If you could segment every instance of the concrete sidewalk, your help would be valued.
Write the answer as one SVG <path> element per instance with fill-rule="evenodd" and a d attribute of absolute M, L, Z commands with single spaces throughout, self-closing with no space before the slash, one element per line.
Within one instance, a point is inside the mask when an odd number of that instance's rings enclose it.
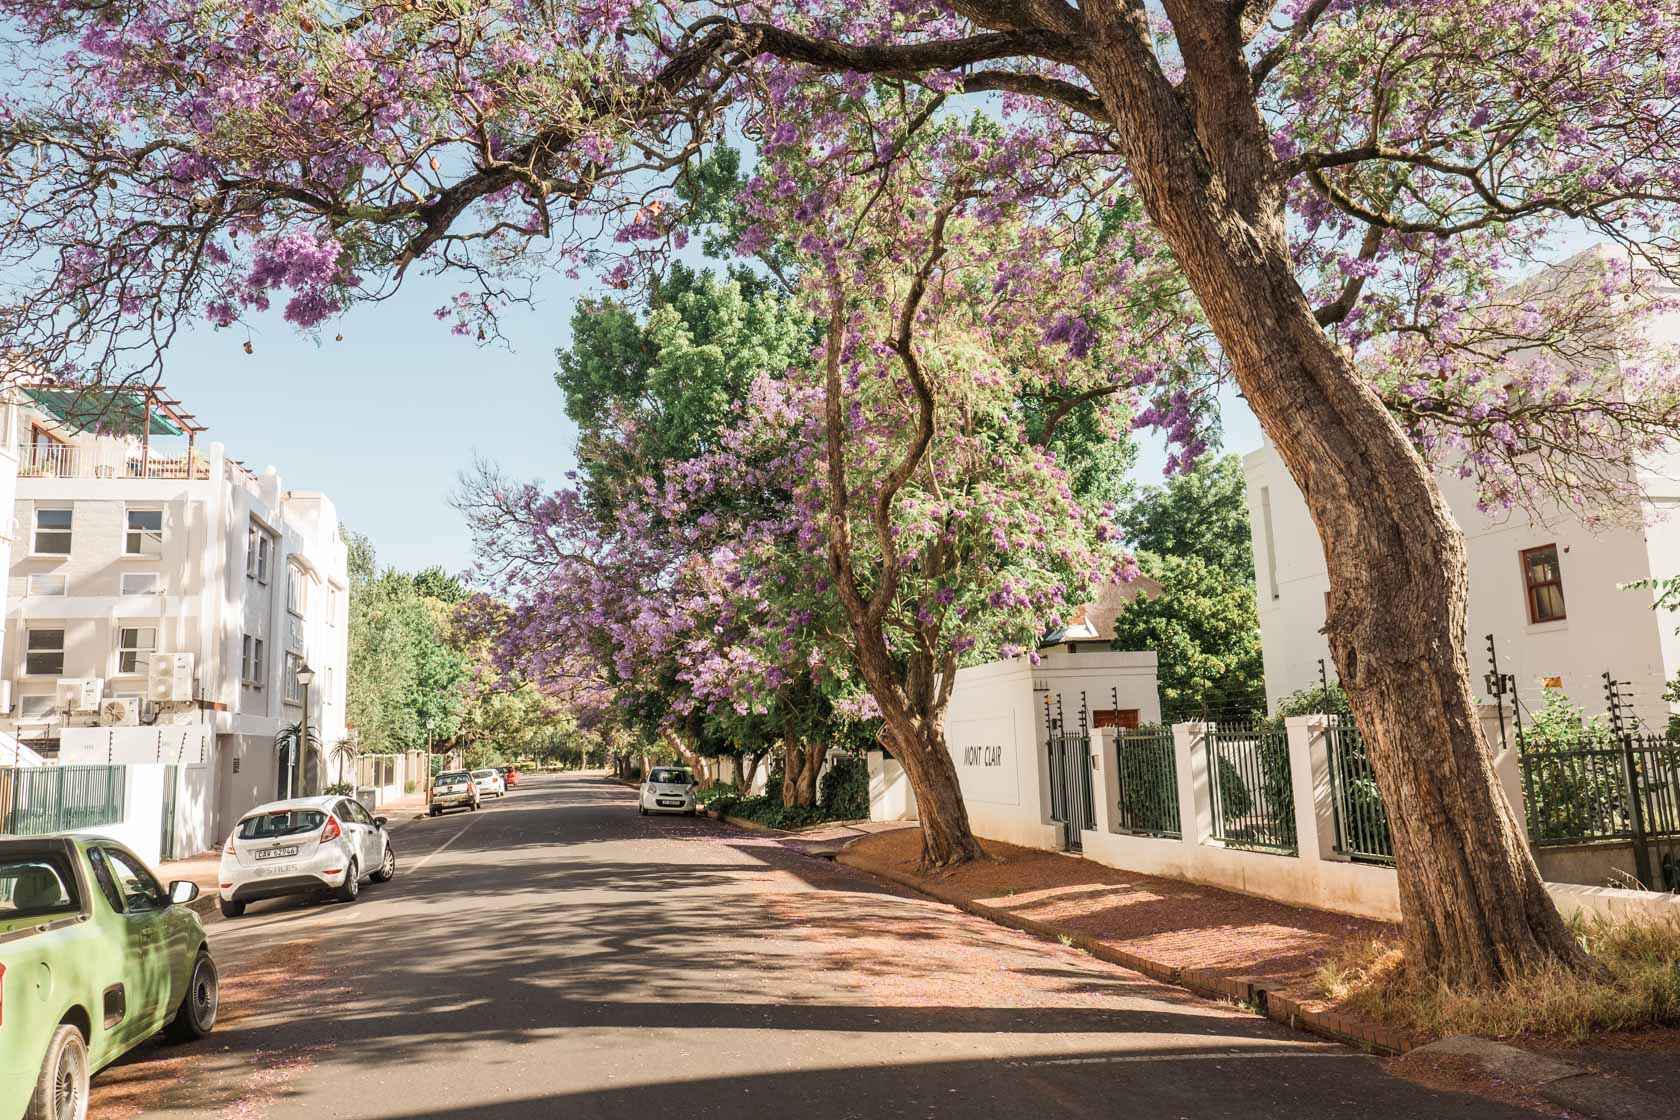
<path fill-rule="evenodd" d="M 1517 1039 L 1523 1050 L 1477 1039 L 1469 1049 L 1457 1039 L 1440 1042 L 1336 1009 L 1318 997 L 1312 976 L 1320 964 L 1362 939 L 1398 936 L 1394 925 L 1278 903 L 1244 894 L 1114 869 L 1069 855 L 984 841 L 994 861 L 929 875 L 919 870 L 920 832 L 891 830 L 853 838 L 836 854 L 811 851 L 908 887 L 976 915 L 1084 949 L 1092 955 L 1216 999 L 1234 1000 L 1291 1026 L 1397 1058 L 1394 1073 L 1531 1106 L 1537 1099 L 1569 1108 L 1571 1115 L 1616 1120 L 1662 1115 L 1680 1090 L 1680 1030 L 1653 1030 L 1600 1036 L 1588 1045 Z M 1523 1081 L 1487 1055 L 1521 1055 L 1532 1051 L 1548 1054 L 1550 1072 Z M 1548 1064 L 1516 1060 L 1520 1069 Z"/>

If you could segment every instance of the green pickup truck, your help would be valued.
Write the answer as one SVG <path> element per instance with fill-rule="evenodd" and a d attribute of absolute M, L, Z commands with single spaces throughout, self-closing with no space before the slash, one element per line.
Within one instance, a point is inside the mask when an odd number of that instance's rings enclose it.
<path fill-rule="evenodd" d="M 75 835 L 0 839 L 0 1120 L 83 1120 L 88 1110 L 88 1077 L 162 1029 L 181 1041 L 203 1036 L 214 1026 L 219 994 L 217 973 L 199 916 L 184 905 L 198 895 L 197 885 L 179 880 L 166 891 L 135 854 L 115 841 L 95 836 Z"/>

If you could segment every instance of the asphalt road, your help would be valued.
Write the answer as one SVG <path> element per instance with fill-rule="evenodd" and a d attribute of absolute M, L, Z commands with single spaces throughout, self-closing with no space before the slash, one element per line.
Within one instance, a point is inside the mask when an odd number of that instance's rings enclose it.
<path fill-rule="evenodd" d="M 150 1043 L 98 1079 L 93 1116 L 455 1120 L 468 1117 L 547 1118 L 753 1117 L 1174 1118 L 1342 1117 L 1495 1118 L 1532 1115 L 1471 1097 L 1433 1091 L 1389 1076 L 1377 1062 L 1232 1008 L 1206 1002 L 1064 947 L 1027 937 L 706 820 L 638 817 L 633 792 L 596 777 L 536 780 L 485 812 L 403 823 L 393 834 L 400 856 L 398 879 L 349 905 L 258 904 L 240 921 L 211 923 L 212 942 L 227 981 L 223 1023 L 210 1039 L 182 1048 Z"/>

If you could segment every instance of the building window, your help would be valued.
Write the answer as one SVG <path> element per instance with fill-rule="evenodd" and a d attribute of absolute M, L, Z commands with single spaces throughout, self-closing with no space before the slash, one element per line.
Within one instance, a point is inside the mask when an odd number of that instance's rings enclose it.
<path fill-rule="evenodd" d="M 247 575 L 265 585 L 269 582 L 274 544 L 272 534 L 254 524 L 248 529 L 247 548 Z"/>
<path fill-rule="evenodd" d="M 31 629 L 27 632 L 25 664 L 25 674 L 35 676 L 63 677 L 64 672 L 64 643 L 65 633 L 62 628 L 48 629 Z"/>
<path fill-rule="evenodd" d="M 308 597 L 308 584 L 309 578 L 302 570 L 289 564 L 287 584 L 287 607 L 289 612 L 300 617 L 306 613 Z"/>
<path fill-rule="evenodd" d="M 336 626 L 339 590 L 336 586 L 329 584 L 326 590 L 326 621 L 329 626 Z"/>
<path fill-rule="evenodd" d="M 126 516 L 125 555 L 136 556 L 161 557 L 163 536 L 163 511 L 159 509 L 127 509 Z"/>
<path fill-rule="evenodd" d="M 71 552 L 73 523 L 73 510 L 66 508 L 49 509 L 37 508 L 35 512 L 34 533 L 32 552 L 38 555 L 67 555 Z"/>
<path fill-rule="evenodd" d="M 156 650 L 156 627 L 119 627 L 119 636 L 117 673 L 122 674 L 148 674 L 152 655 Z"/>
<path fill-rule="evenodd" d="M 120 574 L 120 593 L 125 596 L 142 595 L 156 595 L 162 593 L 161 576 L 159 572 L 125 572 Z"/>
<path fill-rule="evenodd" d="M 288 703 L 299 704 L 303 703 L 303 687 L 297 682 L 297 672 L 302 667 L 303 659 L 300 655 L 288 652 L 285 656 L 284 680 L 283 682 L 285 699 Z"/>
<path fill-rule="evenodd" d="M 67 595 L 67 577 L 62 574 L 41 573 L 28 576 L 28 595 L 35 596 L 61 597 Z"/>
<path fill-rule="evenodd" d="M 48 693 L 22 694 L 19 698 L 19 718 L 28 719 L 39 719 L 51 716 L 55 710 L 55 695 Z"/>
<path fill-rule="evenodd" d="M 1566 615 L 1557 545 L 1551 544 L 1522 551 L 1521 556 L 1530 622 L 1535 624 L 1564 620 Z"/>
<path fill-rule="evenodd" d="M 249 687 L 259 689 L 263 687 L 265 648 L 264 640 L 247 635 L 243 637 L 242 656 L 242 682 Z"/>

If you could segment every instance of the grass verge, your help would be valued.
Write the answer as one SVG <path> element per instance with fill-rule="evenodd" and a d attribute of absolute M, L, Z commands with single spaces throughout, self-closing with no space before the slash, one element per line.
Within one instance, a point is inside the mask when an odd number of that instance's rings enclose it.
<path fill-rule="evenodd" d="M 1319 991 L 1342 1009 L 1432 1035 L 1473 1034 L 1496 1037 L 1539 1036 L 1580 1040 L 1600 1031 L 1629 1030 L 1680 1024 L 1680 919 L 1613 921 L 1575 918 L 1570 926 L 1585 948 L 1609 972 L 1607 981 L 1585 978 L 1551 967 L 1495 991 L 1451 989 L 1408 964 L 1402 947 L 1381 939 L 1359 943 L 1318 970 L 1316 980 Z"/>

